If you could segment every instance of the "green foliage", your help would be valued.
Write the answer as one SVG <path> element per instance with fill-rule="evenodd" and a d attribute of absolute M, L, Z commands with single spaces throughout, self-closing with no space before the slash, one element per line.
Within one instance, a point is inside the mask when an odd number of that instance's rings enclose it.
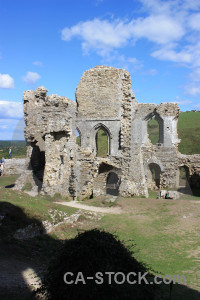
<path fill-rule="evenodd" d="M 21 158 L 26 157 L 26 142 L 24 141 L 0 141 L 0 157 L 8 158 L 9 153 L 8 150 L 9 147 L 12 147 L 12 157 L 15 158 Z"/>

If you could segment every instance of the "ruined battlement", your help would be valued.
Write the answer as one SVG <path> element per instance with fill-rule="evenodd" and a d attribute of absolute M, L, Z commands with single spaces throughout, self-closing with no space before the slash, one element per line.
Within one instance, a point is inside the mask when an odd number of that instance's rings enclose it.
<path fill-rule="evenodd" d="M 58 192 L 63 196 L 73 199 L 91 197 L 108 193 L 116 193 L 124 196 L 143 195 L 148 196 L 148 188 L 178 187 L 179 167 L 187 168 L 188 180 L 193 176 L 193 183 L 198 183 L 200 170 L 198 166 L 200 155 L 190 156 L 181 155 L 178 151 L 177 121 L 179 114 L 179 106 L 175 103 L 162 103 L 158 105 L 152 104 L 137 103 L 134 94 L 131 89 L 131 79 L 128 71 L 105 66 L 97 66 L 84 73 L 77 87 L 76 94 L 76 102 L 64 97 L 56 95 L 48 95 L 46 87 L 40 87 L 33 91 L 25 91 L 23 97 L 24 102 L 25 134 L 27 145 L 27 176 L 20 177 L 18 185 L 21 189 L 28 179 L 33 184 L 33 189 L 44 194 L 53 195 Z M 151 142 L 148 133 L 148 123 L 153 117 L 159 124 L 159 140 L 154 146 Z M 107 137 L 107 154 L 103 157 L 98 157 L 98 133 L 101 129 Z M 76 143 L 76 131 L 80 133 L 80 147 Z"/>

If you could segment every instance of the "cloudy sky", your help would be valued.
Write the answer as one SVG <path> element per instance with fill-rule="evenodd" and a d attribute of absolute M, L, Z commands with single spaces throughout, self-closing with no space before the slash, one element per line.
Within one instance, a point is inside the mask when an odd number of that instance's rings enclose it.
<path fill-rule="evenodd" d="M 154 0 L 127 0 L 123 1 L 109 0 L 75 0 L 71 1 L 61 0 L 1 0 L 0 5 L 0 139 L 21 139 L 23 135 L 23 113 L 22 98 L 24 90 L 33 89 L 43 85 L 49 90 L 49 94 L 58 94 L 75 100 L 74 94 L 80 78 L 85 70 L 100 64 L 128 69 L 132 79 L 132 88 L 138 102 L 143 103 L 177 102 L 182 111 L 195 109 L 200 110 L 200 0 L 174 0 L 170 1 Z"/>

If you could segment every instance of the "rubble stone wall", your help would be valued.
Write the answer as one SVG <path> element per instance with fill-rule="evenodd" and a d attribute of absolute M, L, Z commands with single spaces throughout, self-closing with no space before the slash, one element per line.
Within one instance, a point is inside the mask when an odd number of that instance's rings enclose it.
<path fill-rule="evenodd" d="M 7 175 L 18 174 L 16 175 L 21 174 L 26 170 L 26 159 L 20 158 L 15 158 L 11 159 L 5 159 L 5 163 L 4 174 Z"/>
<path fill-rule="evenodd" d="M 117 175 L 119 194 L 123 196 L 143 195 L 148 197 L 148 188 L 178 187 L 179 170 L 182 165 L 187 169 L 191 183 L 200 187 L 200 155 L 183 155 L 178 152 L 177 120 L 179 115 L 179 109 L 177 103 L 146 104 L 137 102 L 131 88 L 131 81 L 130 74 L 125 70 L 102 66 L 98 66 L 85 72 L 82 77 L 76 91 L 76 103 L 68 98 L 55 95 L 47 96 L 47 91 L 43 86 L 33 91 L 24 92 L 25 137 L 27 142 L 27 169 L 19 179 L 17 185 L 21 189 L 27 180 L 31 181 L 34 190 L 51 195 L 58 193 L 65 197 L 73 199 L 81 199 L 106 194 L 110 187 L 107 180 L 112 172 Z M 97 134 L 100 129 L 104 130 L 108 137 L 108 154 L 104 157 L 97 157 Z M 159 142 L 153 146 L 148 135 L 148 123 L 154 117 L 159 125 Z M 80 133 L 81 145 L 76 145 L 76 129 Z"/>

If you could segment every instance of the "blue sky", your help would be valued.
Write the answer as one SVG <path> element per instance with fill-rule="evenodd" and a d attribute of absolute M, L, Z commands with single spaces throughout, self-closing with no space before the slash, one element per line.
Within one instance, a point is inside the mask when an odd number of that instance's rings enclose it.
<path fill-rule="evenodd" d="M 61 0 L 0 0 L 0 139 L 21 139 L 23 135 L 23 110 L 22 101 L 23 91 L 36 88 L 43 85 L 47 88 L 50 94 L 57 94 L 75 100 L 75 91 L 78 83 L 84 71 L 97 65 L 105 65 L 128 69 L 132 79 L 132 89 L 139 103 L 178 102 L 181 111 L 192 110 L 200 110 L 200 0 L 174 0 L 170 1 L 152 0 L 128 0 L 124 1 L 104 0 L 75 0 L 71 1 Z"/>

